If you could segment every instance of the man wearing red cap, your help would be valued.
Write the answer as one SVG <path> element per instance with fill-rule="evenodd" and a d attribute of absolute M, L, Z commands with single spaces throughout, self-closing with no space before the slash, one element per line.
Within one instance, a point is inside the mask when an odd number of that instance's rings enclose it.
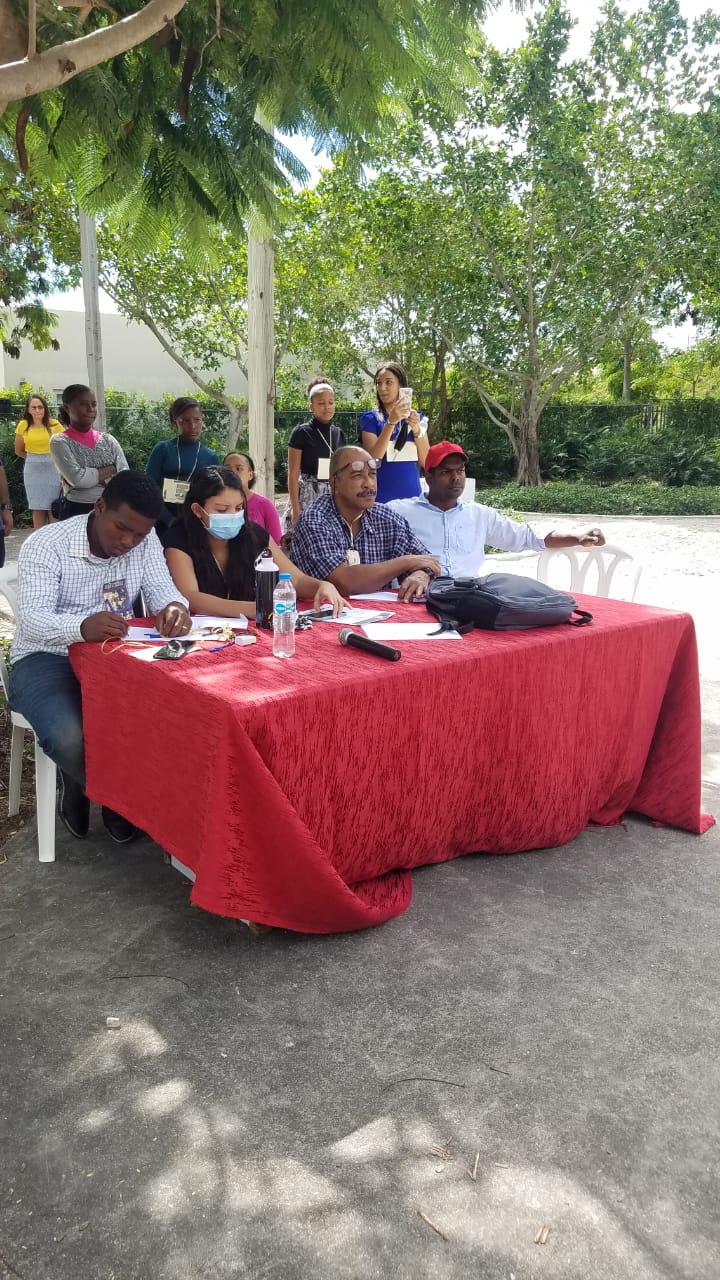
<path fill-rule="evenodd" d="M 452 577 L 476 576 L 482 564 L 486 545 L 507 551 L 542 550 L 547 547 L 598 546 L 604 544 L 605 539 L 600 529 L 595 528 L 578 534 L 552 532 L 541 540 L 527 524 L 518 523 L 494 509 L 474 502 L 466 503 L 461 500 L 466 481 L 465 468 L 468 458 L 460 446 L 448 441 L 443 441 L 429 448 L 425 462 L 425 473 L 428 486 L 428 495 L 392 501 L 386 505 L 397 514 L 404 517 L 417 537 L 440 562 L 443 574 Z"/>

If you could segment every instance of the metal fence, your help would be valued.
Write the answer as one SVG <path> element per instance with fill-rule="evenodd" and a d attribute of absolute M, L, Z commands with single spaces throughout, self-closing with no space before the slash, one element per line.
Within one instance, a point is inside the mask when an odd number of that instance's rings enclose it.
<path fill-rule="evenodd" d="M 720 437 L 720 400 L 702 399 L 650 400 L 644 403 L 615 403 L 551 402 L 544 412 L 544 422 L 566 425 L 569 433 L 577 426 L 599 426 L 620 433 L 625 425 L 639 427 L 651 435 L 677 428 L 706 439 Z M 138 402 L 125 405 L 106 405 L 107 430 L 119 436 L 128 431 L 157 439 L 169 431 L 167 408 L 156 402 Z M 227 438 L 228 412 L 220 405 L 203 404 L 206 436 L 219 442 Z M 304 406 L 293 410 L 280 410 L 275 413 L 275 428 L 279 443 L 284 447 L 293 428 L 308 419 L 308 409 Z M 5 442 L 22 414 L 25 404 L 0 398 L 0 436 Z M 350 443 L 358 440 L 358 426 L 362 408 L 336 411 L 335 420 Z M 245 423 L 239 431 L 239 443 L 247 447 L 248 429 Z M 460 418 L 468 415 L 461 407 Z M 481 409 L 477 416 L 485 417 Z"/>

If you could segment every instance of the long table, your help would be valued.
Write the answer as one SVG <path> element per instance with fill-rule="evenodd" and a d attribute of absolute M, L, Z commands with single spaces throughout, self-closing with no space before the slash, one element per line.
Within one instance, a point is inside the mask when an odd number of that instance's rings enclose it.
<path fill-rule="evenodd" d="M 458 641 L 401 642 L 402 660 L 392 664 L 338 645 L 338 626 L 324 622 L 299 635 L 294 659 L 274 659 L 271 634 L 259 631 L 256 645 L 192 655 L 179 662 L 142 662 L 125 651 L 103 653 L 99 644 L 74 644 L 69 654 L 82 686 L 88 796 L 123 813 L 196 875 L 191 899 L 207 911 L 305 932 L 343 932 L 378 924 L 406 910 L 411 898 L 410 868 L 480 851 L 501 854 L 563 845 L 590 823 L 614 824 L 629 810 L 697 834 L 713 822 L 700 813 L 700 709 L 694 624 L 688 615 L 589 596 L 578 601 L 595 615 L 592 625 L 507 633 L 474 632 Z M 397 620 L 428 618 L 422 605 L 396 607 Z"/>

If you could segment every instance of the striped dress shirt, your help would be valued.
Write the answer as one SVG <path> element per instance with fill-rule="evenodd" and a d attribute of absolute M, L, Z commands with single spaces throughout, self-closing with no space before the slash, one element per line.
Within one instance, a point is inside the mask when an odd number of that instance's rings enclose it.
<path fill-rule="evenodd" d="M 103 586 L 112 580 L 125 579 L 129 601 L 133 601 L 142 589 L 151 612 L 155 615 L 173 601 L 188 606 L 170 577 L 159 540 L 153 529 L 137 546 L 120 557 L 101 558 L 91 553 L 87 533 L 89 516 L 81 515 L 37 530 L 23 544 L 18 559 L 17 626 L 10 656 L 13 663 L 33 653 L 40 652 L 65 655 L 69 644 L 82 640 L 81 625 L 88 616 L 102 611 L 104 607 Z"/>

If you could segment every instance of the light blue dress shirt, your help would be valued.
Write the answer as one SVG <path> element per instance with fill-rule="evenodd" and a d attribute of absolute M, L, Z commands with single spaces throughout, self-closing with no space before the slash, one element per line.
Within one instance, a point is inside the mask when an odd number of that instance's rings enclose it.
<path fill-rule="evenodd" d="M 458 502 L 456 506 L 444 511 L 430 503 L 426 495 L 387 502 L 388 508 L 406 519 L 412 530 L 423 544 L 440 562 L 443 574 L 452 577 L 477 576 L 483 561 L 486 546 L 508 551 L 543 550 L 546 545 L 527 524 L 516 522 L 492 508 L 476 503 Z"/>

